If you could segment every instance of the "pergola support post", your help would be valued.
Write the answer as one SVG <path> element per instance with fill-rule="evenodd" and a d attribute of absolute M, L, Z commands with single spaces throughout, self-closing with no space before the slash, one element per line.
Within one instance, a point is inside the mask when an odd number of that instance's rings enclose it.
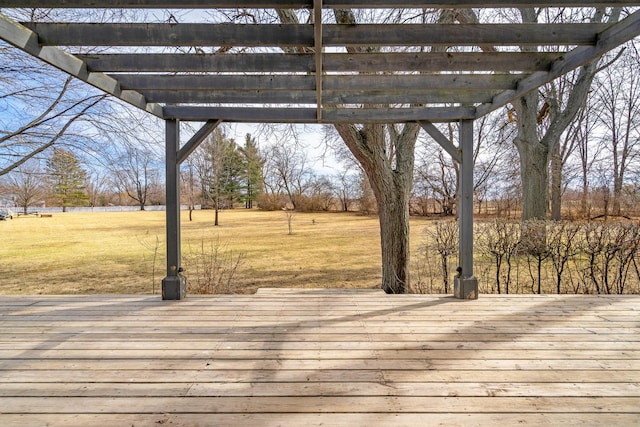
<path fill-rule="evenodd" d="M 459 186 L 460 193 L 458 210 L 459 216 L 459 273 L 454 282 L 454 297 L 461 299 L 478 299 L 478 282 L 473 273 L 473 156 L 473 120 L 460 120 L 460 146 L 461 156 Z"/>
<path fill-rule="evenodd" d="M 179 144 L 179 120 L 166 120 L 166 249 L 167 275 L 162 282 L 162 300 L 180 300 L 186 298 L 186 277 L 181 274 L 180 262 L 181 258 L 180 223 L 180 203 L 178 154 Z"/>

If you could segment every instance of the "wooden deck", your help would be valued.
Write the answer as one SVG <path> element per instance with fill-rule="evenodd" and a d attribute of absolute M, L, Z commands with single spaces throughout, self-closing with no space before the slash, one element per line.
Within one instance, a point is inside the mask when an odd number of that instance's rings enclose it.
<path fill-rule="evenodd" d="M 638 425 L 640 421 L 640 296 L 482 296 L 476 301 L 459 301 L 450 297 L 411 295 L 391 296 L 376 291 L 262 290 L 256 295 L 191 297 L 181 302 L 167 302 L 151 296 L 0 296 L 0 426 L 113 426 L 277 426 L 496 425 Z"/>

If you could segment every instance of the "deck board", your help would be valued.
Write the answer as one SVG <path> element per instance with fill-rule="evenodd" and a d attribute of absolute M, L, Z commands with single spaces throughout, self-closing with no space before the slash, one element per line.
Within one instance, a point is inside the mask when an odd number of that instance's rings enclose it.
<path fill-rule="evenodd" d="M 0 425 L 33 426 L 107 425 L 138 426 L 176 425 L 257 426 L 296 425 L 362 426 L 379 425 L 546 425 L 634 425 L 640 416 L 640 296 L 560 296 L 484 295 L 475 301 L 461 301 L 441 296 L 413 295 L 388 295 L 375 291 L 285 290 L 262 289 L 255 295 L 191 296 L 184 301 L 168 302 L 152 296 L 0 296 Z"/>

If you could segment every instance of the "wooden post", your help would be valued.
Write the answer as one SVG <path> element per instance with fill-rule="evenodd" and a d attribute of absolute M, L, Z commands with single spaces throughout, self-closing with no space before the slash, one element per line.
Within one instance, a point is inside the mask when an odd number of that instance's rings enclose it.
<path fill-rule="evenodd" d="M 454 294 L 456 298 L 465 299 L 478 299 L 478 283 L 473 274 L 473 120 L 461 120 L 460 125 L 460 147 L 461 153 L 459 189 L 460 193 L 458 212 L 459 212 L 459 273 L 454 282 Z"/>
<path fill-rule="evenodd" d="M 162 300 L 178 300 L 186 298 L 186 278 L 181 275 L 180 262 L 181 258 L 180 235 L 180 202 L 179 179 L 179 166 L 177 157 L 179 146 L 179 120 L 166 120 L 166 245 L 167 275 L 162 282 Z"/>

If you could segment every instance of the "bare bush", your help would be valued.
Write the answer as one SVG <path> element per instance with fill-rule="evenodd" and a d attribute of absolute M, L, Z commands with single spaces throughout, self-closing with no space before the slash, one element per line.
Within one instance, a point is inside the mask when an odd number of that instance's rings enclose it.
<path fill-rule="evenodd" d="M 634 262 L 640 243 L 638 240 L 640 237 L 640 227 L 635 223 L 617 223 L 611 235 L 613 238 L 609 245 L 613 254 L 613 268 L 611 273 L 612 279 L 606 282 L 606 289 L 607 293 L 612 293 L 623 294 L 626 288 L 629 277 L 629 271 Z"/>
<path fill-rule="evenodd" d="M 198 248 L 193 251 L 190 245 L 187 255 L 183 255 L 183 263 L 188 280 L 188 286 L 189 292 L 197 294 L 225 294 L 234 293 L 237 289 L 237 284 L 234 280 L 239 267 L 241 266 L 244 256 L 242 253 L 235 256 L 219 240 L 211 241 L 206 241 L 202 239 Z"/>
<path fill-rule="evenodd" d="M 511 281 L 511 274 L 515 255 L 520 244 L 520 236 L 521 232 L 520 223 L 501 219 L 498 219 L 491 222 L 483 224 L 478 233 L 479 239 L 479 249 L 483 254 L 492 258 L 494 262 L 495 270 L 495 277 L 498 295 L 502 292 L 502 280 L 504 277 L 504 291 L 508 294 Z M 503 264 L 507 271 L 503 273 Z"/>
<path fill-rule="evenodd" d="M 611 261 L 606 250 L 610 237 L 610 228 L 604 224 L 596 223 L 587 223 L 585 228 L 584 241 L 582 247 L 582 251 L 587 259 L 587 266 L 585 267 L 583 276 L 586 282 L 594 286 L 597 294 L 600 294 L 605 287 L 604 283 L 607 279 L 608 266 Z"/>
<path fill-rule="evenodd" d="M 443 278 L 444 292 L 449 293 L 449 271 L 448 266 L 450 257 L 458 253 L 458 237 L 459 235 L 457 222 L 453 220 L 436 221 L 434 228 L 425 228 L 424 233 L 429 237 L 429 241 L 428 245 L 438 254 L 440 258 Z"/>
<path fill-rule="evenodd" d="M 529 221 L 524 223 L 501 219 L 476 225 L 476 271 L 485 292 L 509 293 L 526 291 L 528 287 L 532 293 L 568 293 L 628 294 L 640 292 L 640 223 L 628 221 L 594 222 L 563 222 Z M 419 282 L 414 286 L 415 292 L 443 292 L 440 283 L 444 284 L 444 293 L 449 291 L 451 256 L 457 253 L 458 237 L 456 221 L 437 221 L 424 230 L 425 238 L 414 268 Z M 530 282 L 526 283 L 525 275 L 529 277 Z"/>
<path fill-rule="evenodd" d="M 529 220 L 522 223 L 522 237 L 520 247 L 520 251 L 525 255 L 530 276 L 532 281 L 531 288 L 532 293 L 541 294 L 542 272 L 543 263 L 550 255 L 547 240 L 547 222 L 542 220 Z M 532 264 L 536 266 L 535 275 L 532 269 Z"/>
<path fill-rule="evenodd" d="M 437 275 L 432 264 L 432 257 L 429 249 L 424 245 L 420 247 L 420 255 L 419 259 L 415 260 L 412 266 L 412 279 L 411 284 L 412 288 L 411 292 L 419 294 L 432 294 L 436 292 L 440 292 L 439 285 L 435 285 L 435 280 L 437 279 Z"/>
<path fill-rule="evenodd" d="M 152 272 L 152 294 L 156 293 L 155 287 L 156 279 L 156 267 L 158 256 L 159 250 L 161 246 L 160 239 L 158 235 L 154 235 L 154 240 L 150 241 L 146 239 L 149 237 L 149 233 L 148 229 L 144 237 L 138 239 L 139 243 L 146 249 L 152 252 L 151 266 Z M 143 255 L 143 261 L 144 259 L 144 253 Z"/>
<path fill-rule="evenodd" d="M 570 222 L 550 222 L 547 228 L 547 248 L 549 257 L 556 276 L 556 290 L 557 294 L 561 293 L 562 276 L 568 264 L 579 252 L 579 243 L 577 237 L 582 227 L 580 223 Z"/>

